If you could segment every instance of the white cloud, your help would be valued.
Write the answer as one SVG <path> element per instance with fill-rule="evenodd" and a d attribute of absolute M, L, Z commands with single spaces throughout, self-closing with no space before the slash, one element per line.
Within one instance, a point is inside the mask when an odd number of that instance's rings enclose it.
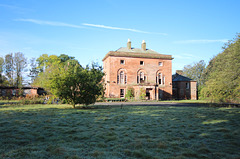
<path fill-rule="evenodd" d="M 204 39 L 200 40 L 188 40 L 176 41 L 173 43 L 184 44 L 196 44 L 201 43 L 199 44 L 208 43 L 214 43 L 219 42 L 223 43 L 228 42 L 228 39 L 221 39 L 213 40 Z"/>
<path fill-rule="evenodd" d="M 102 25 L 96 24 L 83 23 L 82 25 L 87 26 L 89 26 L 94 27 L 107 29 L 118 30 L 128 31 L 141 33 L 150 34 L 155 34 L 164 35 L 168 35 L 165 33 L 157 33 L 144 31 L 138 30 L 137 29 L 125 28 L 115 27 Z"/>
<path fill-rule="evenodd" d="M 173 58 L 178 59 L 200 59 L 200 57 L 190 54 L 188 54 L 184 53 L 184 54 L 173 55 Z"/>
<path fill-rule="evenodd" d="M 108 26 L 95 24 L 83 23 L 81 24 L 83 25 L 77 25 L 71 24 L 60 22 L 52 21 L 48 21 L 33 19 L 15 19 L 15 21 L 29 22 L 41 25 L 59 26 L 65 27 L 78 28 L 94 27 L 108 29 L 117 30 L 128 31 L 140 33 L 150 34 L 167 35 L 166 33 L 160 33 L 150 32 L 134 29 L 128 28 L 124 28 Z"/>
<path fill-rule="evenodd" d="M 84 26 L 71 24 L 61 22 L 49 21 L 45 21 L 33 19 L 17 19 L 14 21 L 18 21 L 29 22 L 41 25 L 45 25 L 56 26 L 68 27 L 75 28 L 85 28 Z"/>

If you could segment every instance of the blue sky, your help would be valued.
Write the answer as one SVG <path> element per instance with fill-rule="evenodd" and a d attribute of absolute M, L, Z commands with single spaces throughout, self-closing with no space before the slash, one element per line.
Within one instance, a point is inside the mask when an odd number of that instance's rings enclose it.
<path fill-rule="evenodd" d="M 83 66 L 94 61 L 102 64 L 102 59 L 108 51 L 114 51 L 121 47 L 126 47 L 128 37 L 132 42 L 132 47 L 140 48 L 142 40 L 145 40 L 148 48 L 156 51 L 162 54 L 169 54 L 174 57 L 173 64 L 173 73 L 178 69 L 183 69 L 184 65 L 190 64 L 203 60 L 207 62 L 214 56 L 221 52 L 225 42 L 234 38 L 237 32 L 240 32 L 240 0 L 234 0 L 146 0 L 70 0 L 66 1 L 52 0 L 0 0 L 0 56 L 4 56 L 9 53 L 13 52 L 23 52 L 27 58 L 35 57 L 37 58 L 42 54 L 56 55 L 67 54 L 76 58 Z"/>

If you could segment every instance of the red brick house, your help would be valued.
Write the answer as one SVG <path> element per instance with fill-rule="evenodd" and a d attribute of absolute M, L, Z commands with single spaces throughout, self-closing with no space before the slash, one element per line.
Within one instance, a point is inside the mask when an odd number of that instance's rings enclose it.
<path fill-rule="evenodd" d="M 127 41 L 127 47 L 122 47 L 115 51 L 111 51 L 107 53 L 103 59 L 103 70 L 105 74 L 104 78 L 106 86 L 105 97 L 110 98 L 124 98 L 126 94 L 127 89 L 133 88 L 134 92 L 135 99 L 139 99 L 141 94 L 144 93 L 146 98 L 150 100 L 171 99 L 172 95 L 172 59 L 173 59 L 171 55 L 164 55 L 150 49 L 147 49 L 145 41 L 142 42 L 141 48 L 132 48 L 130 39 Z"/>
<path fill-rule="evenodd" d="M 189 78 L 182 75 L 183 72 L 181 70 L 177 70 L 176 73 L 177 74 L 174 74 L 172 78 L 173 84 L 173 99 L 178 99 L 176 100 L 183 99 L 189 99 L 196 100 L 197 98 L 197 82 Z"/>

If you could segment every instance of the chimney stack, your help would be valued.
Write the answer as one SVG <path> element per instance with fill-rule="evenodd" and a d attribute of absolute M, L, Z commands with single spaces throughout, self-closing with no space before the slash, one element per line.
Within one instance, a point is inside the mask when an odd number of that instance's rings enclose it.
<path fill-rule="evenodd" d="M 183 75 L 183 71 L 181 70 L 176 70 L 176 74 L 181 75 Z"/>
<path fill-rule="evenodd" d="M 127 48 L 131 50 L 131 41 L 132 40 L 128 39 L 127 46 Z"/>
<path fill-rule="evenodd" d="M 143 49 L 141 50 L 146 51 L 146 43 L 144 39 L 142 42 L 142 46 L 141 44 L 142 48 Z"/>

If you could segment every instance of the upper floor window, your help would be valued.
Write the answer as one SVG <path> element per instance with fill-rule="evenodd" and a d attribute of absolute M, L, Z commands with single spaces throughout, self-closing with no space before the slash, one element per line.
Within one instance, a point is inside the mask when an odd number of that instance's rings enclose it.
<path fill-rule="evenodd" d="M 120 64 L 125 64 L 125 60 L 120 60 Z"/>
<path fill-rule="evenodd" d="M 144 65 L 144 61 L 140 61 L 140 65 Z"/>
<path fill-rule="evenodd" d="M 124 71 L 120 71 L 117 76 L 117 83 L 120 84 L 127 84 L 127 75 Z"/>
<path fill-rule="evenodd" d="M 163 62 L 159 62 L 158 64 L 159 66 L 163 66 Z"/>
<path fill-rule="evenodd" d="M 147 78 L 146 74 L 142 71 L 140 71 L 139 73 L 138 71 L 137 79 L 137 83 L 143 83 L 147 82 Z"/>
<path fill-rule="evenodd" d="M 124 84 L 124 72 L 122 70 L 120 73 L 120 84 Z"/>
<path fill-rule="evenodd" d="M 160 85 L 164 85 L 165 83 L 165 76 L 162 75 L 162 73 L 158 73 L 156 79 L 156 83 Z"/>

